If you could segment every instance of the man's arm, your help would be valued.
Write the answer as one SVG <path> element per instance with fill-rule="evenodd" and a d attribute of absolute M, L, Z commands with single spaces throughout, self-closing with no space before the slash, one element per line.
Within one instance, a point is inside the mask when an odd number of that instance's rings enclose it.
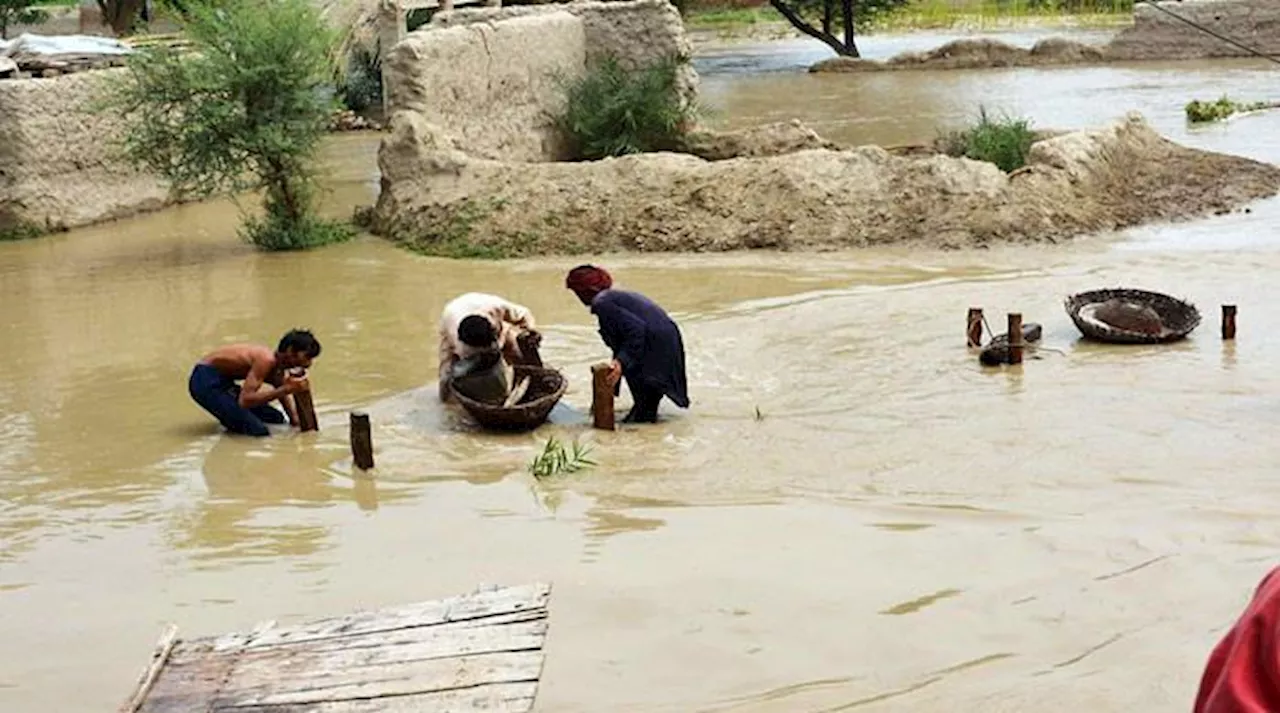
<path fill-rule="evenodd" d="M 279 401 L 285 412 L 291 426 L 298 427 L 300 423 L 298 416 L 294 399 L 291 395 L 287 395 L 279 397 Z"/>
<path fill-rule="evenodd" d="M 259 359 L 254 362 L 242 385 L 238 401 L 239 405 L 243 408 L 250 409 L 279 399 L 283 396 L 290 394 L 297 388 L 294 384 L 299 382 L 286 377 L 284 386 L 265 390 L 261 389 L 270 378 L 273 365 L 269 360 Z"/>
<path fill-rule="evenodd" d="M 534 330 L 536 327 L 534 316 L 530 310 L 522 305 L 512 302 L 504 300 L 502 314 L 503 320 L 514 325 L 523 330 Z"/>
<path fill-rule="evenodd" d="M 613 348 L 613 357 L 619 364 L 619 373 L 628 372 L 637 365 L 644 352 L 647 327 L 644 321 L 631 312 L 610 301 L 600 300 L 593 307 L 603 330 L 616 336 L 617 343 L 609 345 Z"/>
<path fill-rule="evenodd" d="M 438 393 L 441 401 L 447 400 L 449 394 L 448 387 L 452 368 L 458 357 L 453 349 L 452 342 L 442 329 L 440 339 L 438 358 L 439 362 Z"/>

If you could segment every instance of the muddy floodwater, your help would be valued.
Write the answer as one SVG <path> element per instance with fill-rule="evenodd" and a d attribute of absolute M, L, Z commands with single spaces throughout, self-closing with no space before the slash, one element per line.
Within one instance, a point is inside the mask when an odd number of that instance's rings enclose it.
<path fill-rule="evenodd" d="M 606 257 L 618 280 L 664 303 L 685 329 L 693 407 L 656 426 L 601 434 L 585 427 L 590 364 L 606 356 L 590 317 L 561 285 L 572 259 L 487 263 L 421 259 L 373 238 L 302 254 L 261 254 L 237 242 L 233 208 L 213 202 L 0 248 L 0 711 L 22 713 L 110 711 L 128 693 L 166 621 L 192 636 L 457 594 L 483 583 L 553 582 L 552 619 L 538 710 L 559 712 L 1162 711 L 1189 709 L 1205 655 L 1276 557 L 1280 445 L 1280 201 L 1264 201 L 1236 214 L 1047 246 L 936 253 L 877 248 L 848 254 Z M 1164 133 L 1191 145 L 1280 162 L 1280 114 L 1258 114 L 1194 132 L 1181 123 L 1181 106 L 1192 97 L 1271 98 L 1276 74 L 1257 62 L 813 77 L 794 70 L 707 73 L 702 86 L 720 121 L 736 126 L 797 116 L 854 142 L 915 142 L 988 100 L 1058 129 L 1092 125 L 1138 108 Z M 434 401 L 436 319 L 446 299 L 471 288 L 494 291 L 532 307 L 545 333 L 543 356 L 572 380 L 555 424 L 521 437 L 482 435 Z M 322 430 L 260 441 L 224 436 L 185 394 L 189 368 L 210 347 L 230 340 L 272 340 L 293 325 L 313 327 L 325 346 L 312 377 Z M 1061 308 L 1067 293 L 1119 284 L 1166 291 L 1195 300 L 1205 319 L 1189 340 L 1172 346 L 1121 348 L 1084 344 Z M 963 343 L 968 306 L 982 306 L 998 332 L 1010 310 L 1044 326 L 1043 348 L 1020 368 L 983 370 Z M 338 137 L 327 147 L 335 215 L 375 196 L 374 135 Z M 549 434 L 593 444 L 597 469 L 537 482 L 524 469 Z M 378 467 L 374 478 L 352 474 L 344 422 L 354 407 L 372 412 Z M 1224 344 L 1217 329 L 1220 304 L 1239 304 L 1239 339 Z"/>

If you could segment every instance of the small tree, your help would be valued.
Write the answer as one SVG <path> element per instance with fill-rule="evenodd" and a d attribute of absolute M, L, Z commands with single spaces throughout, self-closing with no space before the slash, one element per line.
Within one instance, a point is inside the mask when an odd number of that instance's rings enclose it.
<path fill-rule="evenodd" d="M 199 197 L 261 189 L 266 216 L 260 219 L 246 217 L 242 235 L 265 250 L 301 249 L 340 240 L 353 234 L 348 226 L 319 219 L 315 213 L 314 158 L 336 105 L 328 85 L 334 71 L 330 62 L 333 33 L 309 0 L 218 0 L 216 9 L 207 0 L 189 1 L 180 25 L 192 46 L 189 55 L 167 48 L 148 49 L 131 57 L 128 77 L 111 89 L 105 107 L 123 114 L 126 124 L 122 147 L 127 159 L 168 179 L 178 192 Z"/>
<path fill-rule="evenodd" d="M 770 0 L 770 4 L 793 26 L 800 31 L 827 44 L 840 56 L 860 57 L 855 37 L 857 26 L 866 24 L 877 14 L 891 11 L 906 5 L 911 0 Z M 838 23 L 842 37 L 836 37 Z"/>
<path fill-rule="evenodd" d="M 48 15 L 44 10 L 34 7 L 34 3 L 29 0 L 0 0 L 0 38 L 7 38 L 9 28 L 14 25 L 21 24 L 36 24 L 41 23 L 48 19 Z"/>

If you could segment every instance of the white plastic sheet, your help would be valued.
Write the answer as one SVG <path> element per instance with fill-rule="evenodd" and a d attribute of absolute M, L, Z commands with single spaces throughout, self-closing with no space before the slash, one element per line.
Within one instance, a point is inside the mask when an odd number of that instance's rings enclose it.
<path fill-rule="evenodd" d="M 88 35 L 45 36 L 25 33 L 11 40 L 0 40 L 0 56 L 39 56 L 76 55 L 80 56 L 93 55 L 114 56 L 132 54 L 132 48 L 113 38 Z"/>

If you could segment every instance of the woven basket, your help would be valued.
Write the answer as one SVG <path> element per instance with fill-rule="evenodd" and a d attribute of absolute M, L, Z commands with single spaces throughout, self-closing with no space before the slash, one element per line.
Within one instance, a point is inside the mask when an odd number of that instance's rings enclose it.
<path fill-rule="evenodd" d="M 551 369 L 517 364 L 514 368 L 515 383 L 526 377 L 530 379 L 530 384 L 521 402 L 511 407 L 504 408 L 501 404 L 488 403 L 472 399 L 451 385 L 451 390 L 458 403 L 483 427 L 497 430 L 512 431 L 532 430 L 545 422 L 551 411 L 567 391 L 567 380 L 561 372 Z"/>
<path fill-rule="evenodd" d="M 1173 342 L 1183 339 L 1200 324 L 1201 316 L 1197 308 L 1191 303 L 1159 293 L 1135 289 L 1114 288 L 1084 292 L 1071 296 L 1065 300 L 1064 306 L 1071 319 L 1086 338 L 1102 342 L 1121 344 L 1153 344 Z M 1114 299 L 1118 299 L 1151 308 L 1159 318 L 1161 327 L 1158 333 L 1141 332 L 1106 323 L 1083 313 L 1087 307 L 1100 305 Z"/>

